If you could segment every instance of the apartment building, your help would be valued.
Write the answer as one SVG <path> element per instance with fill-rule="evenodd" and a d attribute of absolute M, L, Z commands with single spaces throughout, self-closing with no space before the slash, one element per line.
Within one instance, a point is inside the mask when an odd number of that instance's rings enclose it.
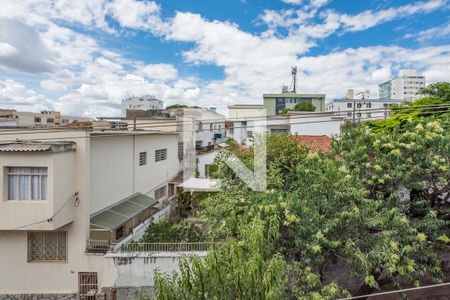
<path fill-rule="evenodd" d="M 425 87 L 426 83 L 425 76 L 419 74 L 413 69 L 404 69 L 406 70 L 401 70 L 399 76 L 382 83 L 379 86 L 379 97 L 383 99 L 400 99 L 406 101 L 413 101 L 420 98 L 419 91 L 420 89 Z"/>
<path fill-rule="evenodd" d="M 263 94 L 263 99 L 264 107 L 266 110 L 267 115 L 278 115 L 283 112 L 284 109 L 293 109 L 296 104 L 303 103 L 309 103 L 315 106 L 315 112 L 320 112 L 324 110 L 325 104 L 325 94 L 302 94 L 287 92 L 283 93 L 273 94 Z"/>
<path fill-rule="evenodd" d="M 85 117 L 81 117 L 65 116 L 56 111 L 42 111 L 39 113 L 29 112 L 25 112 L 7 109 L 0 109 L 0 127 L 25 127 L 29 126 L 38 127 L 43 127 L 67 125 L 74 123 L 81 122 L 87 122 L 91 120 Z"/>
<path fill-rule="evenodd" d="M 155 96 L 151 95 L 144 95 L 139 97 L 135 96 L 125 99 L 121 101 L 122 111 L 122 117 L 126 117 L 127 115 L 127 110 L 139 110 L 143 111 L 154 110 L 162 110 L 164 105 L 164 103 L 162 100 L 158 100 Z"/>
<path fill-rule="evenodd" d="M 344 116 L 351 119 L 355 118 L 357 120 L 363 120 L 380 119 L 388 117 L 390 114 L 389 106 L 393 104 L 399 104 L 404 101 L 400 99 L 333 99 L 326 104 L 325 111 L 329 113 L 331 112 L 339 116 Z"/>
<path fill-rule="evenodd" d="M 178 134 L 172 132 L 126 131 L 118 132 L 74 130 L 23 132 L 11 129 L 0 134 L 1 197 L 0 204 L 0 294 L 16 295 L 31 294 L 65 294 L 74 295 L 80 291 L 80 299 L 86 299 L 81 283 L 86 282 L 95 283 L 95 289 L 99 291 L 103 287 L 114 287 L 116 274 L 113 267 L 114 261 L 97 253 L 99 249 L 113 243 L 119 243 L 124 240 L 157 211 L 162 210 L 175 191 L 173 180 L 183 169 L 183 145 Z"/>

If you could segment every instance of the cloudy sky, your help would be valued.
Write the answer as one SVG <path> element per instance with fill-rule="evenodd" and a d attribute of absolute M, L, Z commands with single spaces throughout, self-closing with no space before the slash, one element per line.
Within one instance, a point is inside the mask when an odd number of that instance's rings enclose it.
<path fill-rule="evenodd" d="M 426 76 L 428 82 L 450 81 L 450 0 L 364 0 L 169 0 L 163 1 L 107 0 L 0 0 L 0 107 L 29 111 L 48 109 L 59 110 L 66 114 L 92 116 L 114 116 L 120 114 L 120 100 L 131 95 L 152 94 L 169 104 L 178 103 L 202 106 L 215 105 L 224 113 L 227 105 L 235 103 L 260 103 L 264 92 L 279 92 L 283 83 L 288 84 L 290 80 L 290 65 L 297 65 L 299 69 L 298 90 L 307 93 L 327 93 L 327 98 L 342 97 L 348 88 L 359 90 L 370 88 L 373 97 L 378 94 L 377 84 L 397 74 L 401 68 L 415 68 Z"/>

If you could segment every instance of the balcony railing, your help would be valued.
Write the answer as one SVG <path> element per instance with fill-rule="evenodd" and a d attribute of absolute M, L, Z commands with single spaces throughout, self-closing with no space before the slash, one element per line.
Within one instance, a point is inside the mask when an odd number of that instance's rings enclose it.
<path fill-rule="evenodd" d="M 96 240 L 89 239 L 87 242 L 86 252 L 91 253 L 105 253 L 111 250 L 113 246 L 108 240 Z"/>
<path fill-rule="evenodd" d="M 213 247 L 214 243 L 212 242 L 182 242 L 178 243 L 132 243 L 124 244 L 117 248 L 111 251 L 116 253 L 131 252 L 198 252 L 207 251 Z"/>

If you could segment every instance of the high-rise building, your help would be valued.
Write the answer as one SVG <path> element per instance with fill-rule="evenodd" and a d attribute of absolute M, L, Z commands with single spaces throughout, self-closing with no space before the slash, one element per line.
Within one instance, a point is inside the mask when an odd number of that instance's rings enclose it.
<path fill-rule="evenodd" d="M 400 75 L 397 77 L 384 82 L 379 85 L 379 99 L 400 99 L 408 101 L 413 101 L 420 98 L 419 91 L 420 89 L 425 87 L 426 79 L 425 81 L 425 76 L 417 74 L 416 70 L 412 69 L 406 69 L 400 71 Z"/>

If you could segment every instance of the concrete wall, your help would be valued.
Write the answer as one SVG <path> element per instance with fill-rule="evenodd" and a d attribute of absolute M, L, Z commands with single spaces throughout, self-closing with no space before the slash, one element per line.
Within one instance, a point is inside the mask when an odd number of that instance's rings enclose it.
<path fill-rule="evenodd" d="M 340 135 L 340 128 L 343 123 L 342 119 L 324 115 L 320 114 L 314 115 L 312 114 L 303 116 L 298 114 L 292 114 L 289 121 L 290 125 L 290 134 L 295 135 L 326 135 L 331 137 Z"/>
<path fill-rule="evenodd" d="M 206 165 L 211 164 L 212 164 L 215 158 L 218 153 L 218 151 L 213 151 L 198 156 L 198 164 L 199 178 L 206 178 Z"/>
<path fill-rule="evenodd" d="M 163 185 L 180 171 L 180 167 L 178 159 L 178 135 L 174 134 L 166 135 L 150 135 L 100 137 L 91 139 L 91 193 L 90 212 L 91 214 L 103 209 L 137 192 L 145 194 L 153 198 L 155 189 Z M 167 149 L 167 159 L 162 161 L 155 162 L 155 150 L 159 149 Z M 139 152 L 147 152 L 147 165 L 139 166 Z"/>

